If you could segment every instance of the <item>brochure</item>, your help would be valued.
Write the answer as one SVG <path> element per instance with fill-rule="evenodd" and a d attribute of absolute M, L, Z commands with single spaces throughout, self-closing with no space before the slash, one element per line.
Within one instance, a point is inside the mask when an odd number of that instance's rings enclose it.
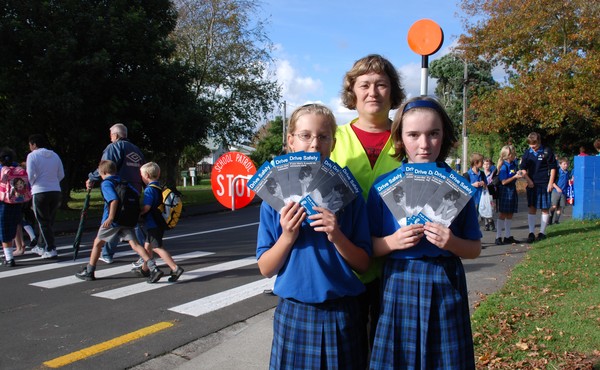
<path fill-rule="evenodd" d="M 375 188 L 380 195 L 384 202 L 400 225 L 406 225 L 406 217 L 410 217 L 411 213 L 408 208 L 406 193 L 404 189 L 407 185 L 405 181 L 405 174 L 401 167 L 392 172 L 378 183 L 374 184 Z"/>
<path fill-rule="evenodd" d="M 246 185 L 259 196 L 264 201 L 268 203 L 271 207 L 279 212 L 285 204 L 282 187 L 277 178 L 272 165 L 268 162 L 265 162 L 252 177 Z"/>
<path fill-rule="evenodd" d="M 303 197 L 309 193 L 308 189 L 313 181 L 321 166 L 320 153 L 316 152 L 296 152 L 289 154 L 289 166 L 288 175 L 290 188 L 289 189 L 289 197 L 290 201 L 298 202 Z"/>

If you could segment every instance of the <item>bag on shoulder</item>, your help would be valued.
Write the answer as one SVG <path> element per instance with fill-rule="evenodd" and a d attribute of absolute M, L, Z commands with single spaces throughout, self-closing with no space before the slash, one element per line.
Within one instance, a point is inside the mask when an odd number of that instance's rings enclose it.
<path fill-rule="evenodd" d="M 183 207 L 182 194 L 178 191 L 165 186 L 164 188 L 156 185 L 149 185 L 152 187 L 160 191 L 162 195 L 162 203 L 157 207 L 157 211 L 153 212 L 154 219 L 160 229 L 166 230 L 173 229 L 177 224 L 181 215 Z"/>
<path fill-rule="evenodd" d="M 122 181 L 108 180 L 113 183 L 118 199 L 118 205 L 115 217 L 114 222 L 121 226 L 130 227 L 135 227 L 138 223 L 140 212 L 139 194 L 127 181 L 121 180 Z"/>
<path fill-rule="evenodd" d="M 497 197 L 497 196 L 499 192 L 499 188 L 500 182 L 499 177 L 497 171 L 493 173 L 491 182 L 487 185 L 487 188 L 490 194 L 493 198 Z"/>
<path fill-rule="evenodd" d="M 31 188 L 26 170 L 18 166 L 15 167 L 11 166 L 3 166 L 0 172 L 0 201 L 11 204 L 24 203 L 32 199 Z"/>

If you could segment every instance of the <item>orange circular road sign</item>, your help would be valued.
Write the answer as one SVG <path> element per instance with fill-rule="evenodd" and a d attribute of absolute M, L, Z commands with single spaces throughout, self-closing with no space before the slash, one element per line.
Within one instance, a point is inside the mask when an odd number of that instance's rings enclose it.
<path fill-rule="evenodd" d="M 408 32 L 408 43 L 411 50 L 420 55 L 425 56 L 431 55 L 438 51 L 443 43 L 443 32 L 440 26 L 434 21 L 427 19 L 422 19 L 415 22 L 410 28 Z"/>
<path fill-rule="evenodd" d="M 244 207 L 250 203 L 256 194 L 246 186 L 248 181 L 256 172 L 256 168 L 250 157 L 238 152 L 229 152 L 222 155 L 214 164 L 211 174 L 211 185 L 215 198 L 223 205 L 228 208 L 237 209 Z"/>

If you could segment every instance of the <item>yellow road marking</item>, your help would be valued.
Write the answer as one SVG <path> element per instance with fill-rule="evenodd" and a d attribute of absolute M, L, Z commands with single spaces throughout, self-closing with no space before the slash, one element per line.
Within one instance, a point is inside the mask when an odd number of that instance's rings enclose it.
<path fill-rule="evenodd" d="M 160 322 L 158 323 L 138 330 L 107 341 L 100 343 L 66 355 L 44 362 L 44 365 L 51 368 L 58 368 L 89 357 L 116 347 L 143 337 L 155 333 L 173 326 L 174 322 Z"/>

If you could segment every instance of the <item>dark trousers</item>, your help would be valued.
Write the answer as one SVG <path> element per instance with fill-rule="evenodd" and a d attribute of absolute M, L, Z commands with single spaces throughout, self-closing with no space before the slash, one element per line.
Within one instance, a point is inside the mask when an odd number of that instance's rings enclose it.
<path fill-rule="evenodd" d="M 46 250 L 50 251 L 56 249 L 53 227 L 55 220 L 57 211 L 61 203 L 62 195 L 60 191 L 53 191 L 49 192 L 38 193 L 33 195 L 33 208 L 35 216 L 40 227 L 41 235 L 46 244 Z"/>

